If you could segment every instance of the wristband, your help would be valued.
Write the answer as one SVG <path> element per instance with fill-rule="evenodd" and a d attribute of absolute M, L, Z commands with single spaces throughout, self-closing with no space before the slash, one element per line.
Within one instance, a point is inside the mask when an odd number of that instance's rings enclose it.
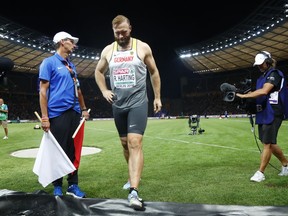
<path fill-rule="evenodd" d="M 42 119 L 42 122 L 48 122 L 49 120 L 49 118 L 47 117 L 42 117 L 41 121 Z"/>
<path fill-rule="evenodd" d="M 83 112 L 84 111 L 88 111 L 88 109 L 87 108 L 80 110 Z"/>

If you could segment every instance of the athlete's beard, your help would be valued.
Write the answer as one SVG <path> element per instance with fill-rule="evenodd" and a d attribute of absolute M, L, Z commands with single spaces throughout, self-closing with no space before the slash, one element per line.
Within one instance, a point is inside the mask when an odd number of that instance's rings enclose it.
<path fill-rule="evenodd" d="M 130 35 L 125 37 L 124 37 L 120 39 L 119 38 L 115 38 L 115 39 L 120 47 L 125 48 L 129 45 L 130 39 Z"/>

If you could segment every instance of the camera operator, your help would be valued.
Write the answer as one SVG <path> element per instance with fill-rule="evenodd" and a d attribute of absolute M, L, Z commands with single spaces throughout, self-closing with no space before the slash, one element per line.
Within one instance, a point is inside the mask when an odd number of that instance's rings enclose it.
<path fill-rule="evenodd" d="M 261 161 L 259 169 L 250 179 L 251 181 L 260 182 L 265 180 L 264 172 L 271 158 L 272 154 L 276 156 L 282 165 L 281 172 L 277 175 L 282 176 L 288 176 L 287 160 L 279 146 L 277 144 L 277 135 L 283 120 L 288 117 L 287 112 L 287 91 L 286 80 L 282 72 L 276 68 L 276 61 L 272 58 L 270 53 L 266 51 L 260 51 L 255 57 L 255 62 L 253 66 L 257 65 L 259 69 L 263 74 L 257 79 L 256 90 L 248 92 L 247 94 L 236 93 L 236 96 L 242 98 L 256 98 L 256 120 L 255 122 L 258 126 L 259 138 L 263 145 L 263 150 L 261 154 Z"/>

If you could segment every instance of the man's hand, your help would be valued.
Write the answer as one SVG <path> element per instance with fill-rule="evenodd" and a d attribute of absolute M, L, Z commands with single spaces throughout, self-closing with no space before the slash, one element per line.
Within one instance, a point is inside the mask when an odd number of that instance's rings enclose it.
<path fill-rule="evenodd" d="M 115 97 L 114 93 L 110 90 L 104 90 L 106 91 L 102 91 L 102 94 L 105 99 L 111 104 L 114 102 Z"/>
<path fill-rule="evenodd" d="M 157 113 L 160 111 L 161 111 L 162 105 L 162 104 L 160 99 L 154 99 L 154 104 L 153 102 L 154 108 L 154 112 Z"/>

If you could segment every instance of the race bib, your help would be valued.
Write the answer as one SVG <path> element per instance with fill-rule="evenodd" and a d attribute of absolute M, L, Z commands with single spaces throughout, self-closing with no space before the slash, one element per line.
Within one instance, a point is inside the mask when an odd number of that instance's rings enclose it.
<path fill-rule="evenodd" d="M 114 86 L 117 88 L 131 88 L 136 85 L 136 78 L 135 71 L 128 68 L 120 68 L 122 69 L 118 69 L 114 71 L 113 72 L 113 78 Z"/>

